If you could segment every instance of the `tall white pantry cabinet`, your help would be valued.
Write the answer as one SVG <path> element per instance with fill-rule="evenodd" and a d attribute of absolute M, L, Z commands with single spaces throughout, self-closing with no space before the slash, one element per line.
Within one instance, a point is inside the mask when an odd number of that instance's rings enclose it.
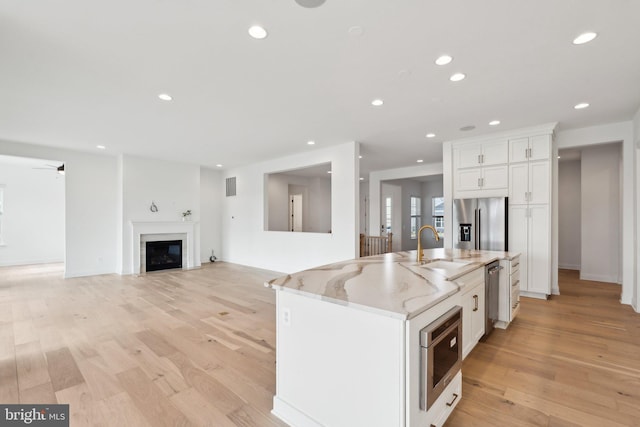
<path fill-rule="evenodd" d="M 454 198 L 491 197 L 509 197 L 508 226 L 508 251 L 513 252 L 520 252 L 520 291 L 523 296 L 546 298 L 551 292 L 552 276 L 551 267 L 553 263 L 552 254 L 552 171 L 553 135 L 556 123 L 524 129 L 475 138 L 470 138 L 447 142 L 444 146 L 445 153 L 444 158 L 451 167 L 444 167 L 444 186 L 451 185 L 446 205 L 451 206 Z M 493 181 L 491 186 L 482 186 L 483 180 L 481 174 L 474 180 L 464 178 L 479 170 L 483 173 L 489 164 L 492 169 L 505 171 L 500 174 L 494 174 L 494 178 L 500 177 L 500 182 Z M 456 244 L 458 230 L 452 230 L 451 246 Z M 475 180 L 480 184 L 475 188 L 464 184 L 468 181 L 472 184 Z M 467 159 L 476 160 L 481 166 L 475 165 Z M 448 216 L 450 222 L 453 216 Z"/>

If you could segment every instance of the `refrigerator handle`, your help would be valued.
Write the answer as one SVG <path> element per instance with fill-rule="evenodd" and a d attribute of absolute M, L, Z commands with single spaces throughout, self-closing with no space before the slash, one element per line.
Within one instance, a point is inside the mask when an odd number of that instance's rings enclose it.
<path fill-rule="evenodd" d="M 481 209 L 477 209 L 477 231 L 476 248 L 477 250 L 481 250 Z"/>

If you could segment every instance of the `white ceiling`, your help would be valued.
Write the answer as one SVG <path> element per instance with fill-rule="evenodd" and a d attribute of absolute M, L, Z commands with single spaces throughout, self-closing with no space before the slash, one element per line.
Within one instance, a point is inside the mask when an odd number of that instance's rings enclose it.
<path fill-rule="evenodd" d="M 640 106 L 640 0 L 393 0 L 328 0 L 318 9 L 301 8 L 294 0 L 117 0 L 98 2 L 68 0 L 64 2 L 0 0 L 0 139 L 93 151 L 98 143 L 107 146 L 106 154 L 127 153 L 227 168 L 350 141 L 362 142 L 362 171 L 415 165 L 415 160 L 441 161 L 441 141 L 557 121 L 564 129 L 631 119 Z M 596 31 L 600 36 L 588 45 L 573 46 L 572 39 L 587 30 Z M 270 34 L 263 41 L 248 37 L 248 26 L 262 24 Z M 434 60 L 443 52 L 455 57 L 450 65 L 436 67 Z M 453 84 L 447 77 L 458 71 L 468 74 L 464 81 Z M 156 98 L 159 93 L 170 93 L 175 100 L 167 103 Z M 585 101 L 592 105 L 584 110 L 573 110 L 573 105 Z M 385 105 L 375 108 L 369 102 L 382 97 Z M 476 125 L 475 131 L 461 132 L 460 126 Z M 487 123 L 496 118 L 503 123 L 493 129 Z M 437 138 L 425 139 L 426 132 L 436 132 Z"/>

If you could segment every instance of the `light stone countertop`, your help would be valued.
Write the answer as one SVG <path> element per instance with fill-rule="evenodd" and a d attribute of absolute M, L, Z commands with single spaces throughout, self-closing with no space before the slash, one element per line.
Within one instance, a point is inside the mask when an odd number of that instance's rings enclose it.
<path fill-rule="evenodd" d="M 516 258 L 520 253 L 509 252 L 481 251 L 451 249 L 424 249 L 423 265 L 418 265 L 416 258 L 416 251 L 398 252 L 356 259 L 313 268 L 274 279 L 264 285 L 280 291 L 292 292 L 319 299 L 400 319 L 411 319 L 450 296 L 461 290 L 455 279 L 495 260 Z M 465 262 L 460 268 L 445 270 L 431 269 L 428 263 L 438 260 Z"/>

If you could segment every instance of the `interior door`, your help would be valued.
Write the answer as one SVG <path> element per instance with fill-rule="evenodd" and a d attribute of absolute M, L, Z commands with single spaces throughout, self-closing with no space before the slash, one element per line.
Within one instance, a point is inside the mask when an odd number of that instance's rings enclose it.
<path fill-rule="evenodd" d="M 302 221 L 303 210 L 302 205 L 302 194 L 294 194 L 290 195 L 289 204 L 289 230 L 293 232 L 303 232 Z"/>

